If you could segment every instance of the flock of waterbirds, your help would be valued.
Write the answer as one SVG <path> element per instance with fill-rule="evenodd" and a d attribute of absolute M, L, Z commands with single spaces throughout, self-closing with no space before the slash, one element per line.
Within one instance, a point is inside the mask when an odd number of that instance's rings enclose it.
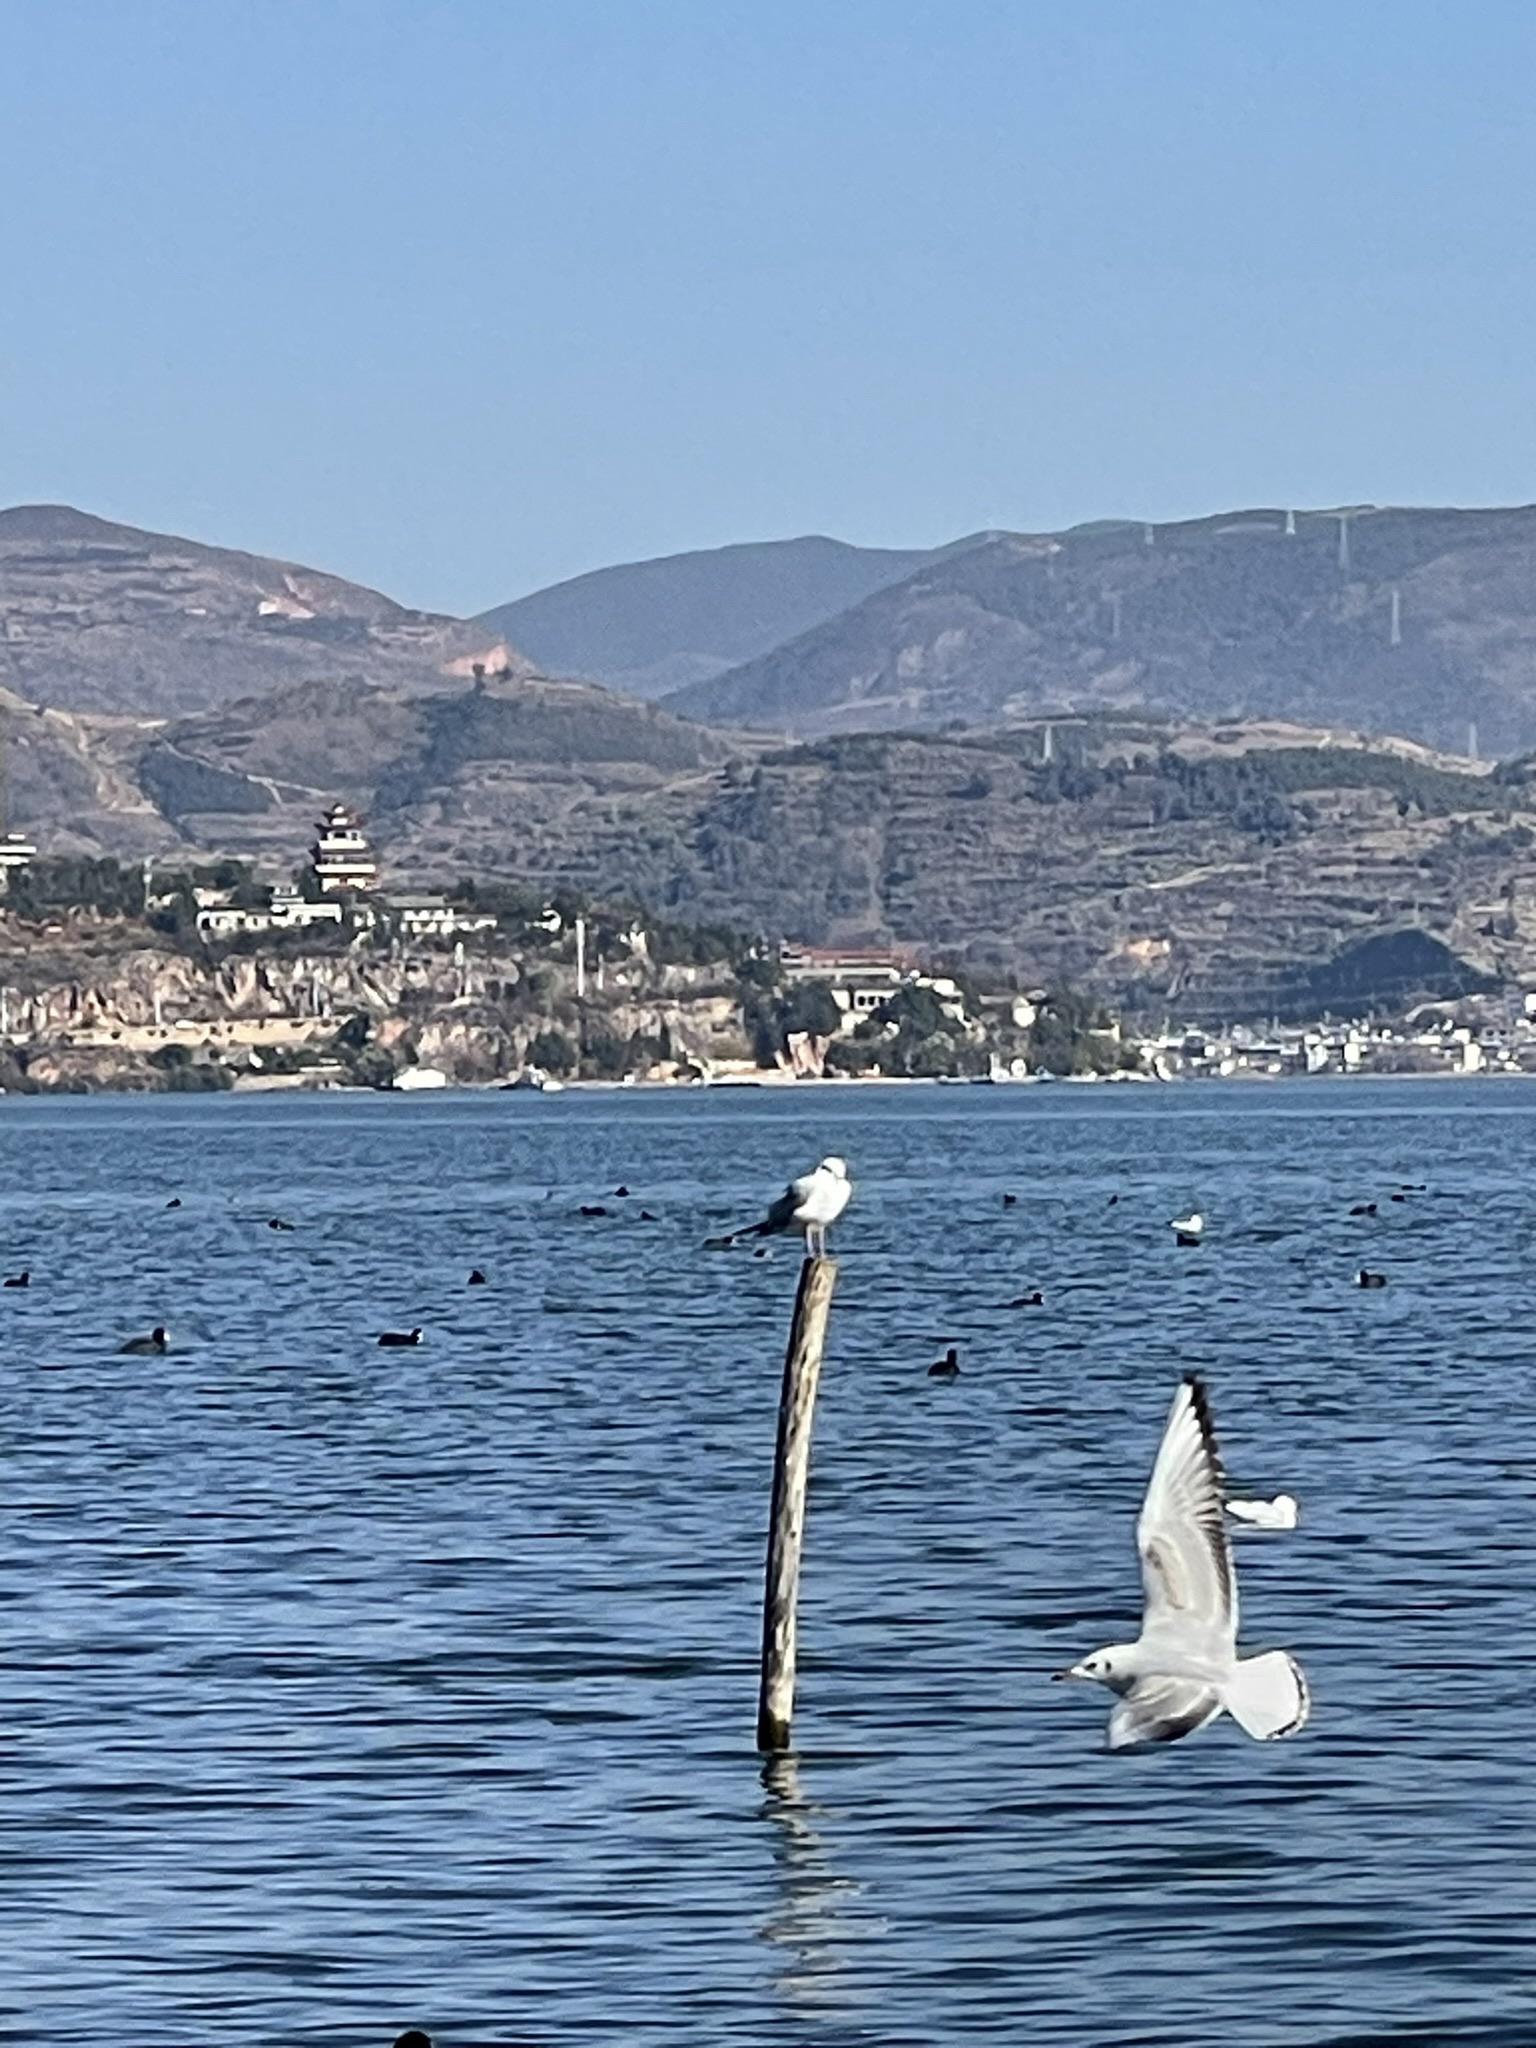
<path fill-rule="evenodd" d="M 1141 1628 L 1134 1641 L 1107 1645 L 1053 1676 L 1102 1684 L 1117 1696 L 1108 1722 L 1107 1747 L 1117 1750 L 1178 1741 L 1226 1712 L 1254 1739 L 1274 1740 L 1297 1734 L 1309 1719 L 1310 1693 L 1302 1666 L 1285 1650 L 1238 1656 L 1238 1599 L 1229 1523 L 1264 1530 L 1295 1529 L 1300 1505 L 1288 1492 L 1255 1501 L 1229 1497 L 1206 1388 L 1198 1373 L 1183 1377 L 1170 1406 L 1136 1526 L 1144 1594 Z M 828 1233 L 849 1205 L 854 1190 L 846 1161 L 834 1154 L 791 1183 L 758 1221 L 706 1241 L 706 1250 L 727 1250 L 744 1241 L 756 1241 L 756 1257 L 768 1256 L 764 1239 L 798 1233 L 810 1258 L 825 1257 Z M 1193 1209 L 1168 1221 L 1177 1246 L 1195 1250 L 1206 1242 L 1206 1218 Z M 158 1356 L 171 1348 L 165 1325 L 122 1343 L 121 1355 Z M 927 1370 L 931 1379 L 951 1382 L 962 1375 L 958 1348 L 952 1344 Z M 386 1349 L 419 1347 L 426 1333 L 415 1328 L 380 1332 L 376 1343 Z M 393 2048 L 433 2048 L 429 2034 L 412 2027 L 397 2037 Z M 1386 1274 L 1361 1266 L 1354 1276 L 1359 1288 L 1385 1287 Z M 1007 1302 L 1012 1309 L 1044 1307 L 1045 1296 L 1038 1287 Z M 1400 1204 L 1427 1190 L 1424 1183 L 1404 1183 L 1386 1198 Z M 33 1273 L 27 1268 L 0 1281 L 9 1291 L 29 1288 Z M 585 1220 L 615 1214 L 602 1202 L 579 1207 Z M 1375 1217 L 1378 1202 L 1354 1203 L 1350 1217 Z M 296 1229 L 292 1222 L 274 1215 L 266 1227 L 281 1234 Z M 487 1272 L 477 1266 L 468 1274 L 468 1286 L 488 1285 Z M 1019 1197 L 1005 1191 L 1001 1204 L 1014 1209 Z M 610 1199 L 625 1200 L 631 1191 L 621 1184 Z M 655 1223 L 654 1213 L 641 1209 L 637 1220 Z M 176 1196 L 165 1207 L 183 1207 Z"/>
<path fill-rule="evenodd" d="M 758 1222 L 705 1240 L 705 1250 L 726 1251 L 746 1240 L 761 1240 L 789 1230 L 805 1237 L 808 1256 L 825 1252 L 826 1234 L 846 1208 L 853 1189 L 845 1160 L 832 1154 L 809 1173 L 791 1182 Z M 1192 1211 L 1168 1222 L 1177 1246 L 1196 1250 L 1205 1242 L 1206 1220 L 1200 1211 Z M 133 1336 L 119 1347 L 121 1355 L 162 1355 L 171 1348 L 168 1327 L 157 1324 L 149 1333 Z M 386 1349 L 416 1348 L 427 1340 L 423 1327 L 379 1332 L 376 1345 Z M 933 1379 L 954 1380 L 962 1374 L 957 1348 L 952 1346 L 927 1369 Z M 1361 1266 L 1355 1273 L 1355 1284 L 1363 1289 L 1380 1289 L 1388 1285 L 1385 1273 Z M 1012 1310 L 1044 1307 L 1046 1298 L 1038 1287 L 1011 1299 L 1004 1306 Z M 609 1219 L 615 1212 L 601 1202 L 580 1204 L 577 1213 L 585 1220 Z M 1405 1183 L 1387 1197 L 1391 1203 L 1406 1203 L 1412 1194 L 1427 1192 L 1425 1183 Z M 25 1289 L 31 1285 L 31 1270 L 25 1269 L 0 1281 L 4 1289 Z M 1350 1207 L 1350 1217 L 1373 1217 L 1379 1213 L 1377 1201 L 1363 1201 Z M 273 1215 L 265 1225 L 272 1232 L 291 1233 L 298 1227 L 286 1218 Z M 467 1286 L 488 1285 L 487 1273 L 479 1267 L 470 1270 Z M 643 1224 L 660 1220 L 650 1209 L 641 1208 L 636 1217 Z M 613 1190 L 612 1199 L 627 1200 L 631 1189 L 621 1184 Z M 1004 1208 L 1016 1207 L 1018 1195 L 1006 1191 L 1001 1197 Z M 171 1210 L 182 1208 L 181 1197 L 173 1197 L 164 1205 Z M 753 1256 L 769 1257 L 766 1246 L 758 1243 Z M 1107 1199 L 1112 1206 L 1121 1198 L 1114 1192 Z"/>
<path fill-rule="evenodd" d="M 1264 1527 L 1294 1527 L 1296 1509 L 1289 1496 L 1281 1495 L 1272 1503 L 1227 1503 L 1233 1516 Z M 1196 1250 L 1205 1243 L 1206 1219 L 1198 1210 L 1168 1221 L 1176 1246 Z M 958 1348 L 952 1345 L 928 1369 L 929 1378 L 951 1381 L 962 1376 Z M 1354 1284 L 1361 1289 L 1374 1290 L 1387 1287 L 1387 1274 L 1362 1266 L 1354 1272 Z M 1004 1306 L 1012 1310 L 1045 1306 L 1044 1293 L 1038 1288 L 1010 1299 Z M 1412 1195 L 1428 1192 L 1426 1183 L 1405 1183 L 1387 1197 L 1391 1203 L 1406 1204 Z M 1348 1213 L 1351 1218 L 1377 1217 L 1380 1205 L 1374 1200 L 1352 1204 Z M 1005 1191 L 1001 1198 L 1005 1210 L 1017 1207 L 1018 1196 Z M 712 1245 L 730 1245 L 732 1238 L 709 1240 Z M 1267 1519 L 1270 1514 L 1283 1515 L 1289 1511 L 1291 1520 Z M 1119 1203 L 1118 1192 L 1107 1197 L 1110 1207 Z M 802 1184 L 796 1182 L 787 1193 L 791 1193 Z M 1262 1508 L 1266 1513 L 1244 1511 Z M 767 1225 L 753 1226 L 761 1232 Z"/>
<path fill-rule="evenodd" d="M 1309 1696 L 1303 1672 L 1284 1651 L 1239 1659 L 1236 1648 L 1238 1601 L 1228 1522 L 1269 1530 L 1293 1529 L 1299 1520 L 1299 1503 L 1285 1492 L 1268 1501 L 1229 1498 L 1206 1390 L 1198 1374 L 1189 1374 L 1174 1395 L 1137 1525 L 1144 1600 L 1141 1632 L 1134 1642 L 1110 1646 L 1055 1675 L 1105 1684 L 1119 1696 L 1107 1729 L 1110 1749 L 1174 1741 L 1226 1711 L 1252 1736 L 1268 1740 L 1296 1733 L 1308 1718 Z M 705 1241 L 710 1250 L 793 1232 L 804 1239 L 807 1258 L 825 1257 L 828 1233 L 847 1208 L 854 1189 L 845 1159 L 832 1154 L 788 1185 L 757 1222 Z M 1206 1218 L 1194 1209 L 1168 1222 L 1178 1246 L 1194 1250 L 1206 1241 Z M 158 1326 L 121 1344 L 121 1355 L 158 1356 L 171 1348 L 168 1329 Z M 416 1348 L 426 1340 L 422 1327 L 380 1332 L 376 1343 L 386 1349 Z M 955 1381 L 962 1370 L 956 1345 L 927 1368 L 932 1380 Z M 1386 1275 L 1361 1266 L 1354 1278 L 1362 1289 L 1385 1287 Z M 1009 1308 L 1043 1307 L 1044 1295 L 1038 1288 L 1009 1301 Z M 1404 1183 L 1387 1198 L 1396 1204 L 1427 1190 L 1424 1183 Z M 32 1271 L 26 1269 L 0 1282 L 7 1289 L 29 1288 Z M 610 1216 L 604 1204 L 583 1204 L 582 1218 Z M 1351 1217 L 1375 1216 L 1375 1201 L 1353 1204 Z M 487 1274 L 477 1266 L 468 1275 L 469 1286 L 487 1285 Z M 276 1215 L 266 1225 L 275 1233 L 296 1228 Z M 1003 1193 L 1004 1208 L 1017 1206 L 1017 1195 Z M 613 1198 L 626 1199 L 631 1191 L 621 1184 Z M 657 1220 L 643 1209 L 639 1220 Z"/>

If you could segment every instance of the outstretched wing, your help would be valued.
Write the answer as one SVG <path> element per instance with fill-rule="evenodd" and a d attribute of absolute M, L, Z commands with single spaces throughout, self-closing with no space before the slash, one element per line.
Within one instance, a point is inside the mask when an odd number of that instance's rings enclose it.
<path fill-rule="evenodd" d="M 1221 1709 L 1221 1699 L 1214 1689 L 1189 1680 L 1154 1675 L 1137 1679 L 1115 1706 L 1108 1725 L 1107 1746 L 1112 1750 L 1178 1740 L 1204 1725 Z"/>
<path fill-rule="evenodd" d="M 1230 1651 L 1236 1640 L 1238 1613 L 1236 1582 L 1223 1507 L 1225 1482 L 1203 1382 L 1194 1374 L 1186 1376 L 1174 1398 L 1138 1523 L 1137 1536 L 1145 1593 L 1143 1635 L 1173 1638 L 1181 1650 L 1198 1654 L 1203 1642 Z"/>

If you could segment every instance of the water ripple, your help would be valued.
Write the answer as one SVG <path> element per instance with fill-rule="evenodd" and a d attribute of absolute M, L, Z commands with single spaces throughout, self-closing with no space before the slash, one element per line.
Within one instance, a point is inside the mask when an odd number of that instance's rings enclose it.
<path fill-rule="evenodd" d="M 1530 1711 L 1535 1391 L 1527 1334 L 1536 1086 L 1508 1082 L 1133 1091 L 827 1090 L 678 1095 L 0 1104 L 0 1249 L 34 1284 L 0 1298 L 7 1515 L 0 1519 L 0 1644 L 10 1725 L 0 1764 L 1 2041 L 362 2048 L 418 2023 L 447 2048 L 630 2041 L 809 2048 L 1175 2048 L 1218 2035 L 1226 2048 L 1402 2048 L 1445 2041 L 1508 2048 L 1533 2038 Z M 1102 1701 L 1045 1674 L 1135 1621 L 1134 1510 L 1175 1374 L 1208 1372 L 1236 1491 L 1298 1493 L 1301 1529 L 1240 1544 L 1247 1637 L 1303 1656 L 1318 1705 L 1302 1741 L 1260 1749 L 1223 1723 L 1175 1751 L 1105 1757 Z M 764 1516 L 782 1344 L 797 1262 L 699 1252 L 801 1163 L 836 1149 L 857 1174 L 821 1404 L 807 1554 L 798 1754 L 764 1769 L 751 1747 Z M 1171 1246 L 1164 1220 L 1195 1202 L 1212 1221 L 1198 1252 Z M 165 1359 L 119 1358 L 122 1338 L 164 1320 L 176 1343 Z M 925 1365 L 948 1342 L 962 1349 L 960 1381 L 929 1383 Z M 424 1327 L 419 1351 L 379 1352 L 379 1329 Z M 1381 1293 L 1352 1287 L 1363 1259 L 1390 1275 Z"/>

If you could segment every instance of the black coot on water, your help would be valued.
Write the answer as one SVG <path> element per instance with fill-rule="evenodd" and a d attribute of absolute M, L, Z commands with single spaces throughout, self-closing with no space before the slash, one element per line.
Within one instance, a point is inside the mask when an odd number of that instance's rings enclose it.
<path fill-rule="evenodd" d="M 132 1338 L 121 1346 L 119 1355 L 156 1355 L 165 1353 L 168 1349 L 168 1332 L 165 1327 L 157 1325 L 147 1336 L 143 1335 Z"/>

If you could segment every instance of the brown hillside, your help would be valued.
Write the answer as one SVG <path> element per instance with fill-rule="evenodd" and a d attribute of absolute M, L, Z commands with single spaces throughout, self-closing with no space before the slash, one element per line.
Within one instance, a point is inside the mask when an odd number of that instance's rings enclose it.
<path fill-rule="evenodd" d="M 400 606 L 379 593 L 306 567 L 114 524 L 63 506 L 22 506 L 0 511 L 0 685 L 31 701 L 81 711 L 171 715 L 200 710 L 288 682 L 355 672 L 371 680 L 431 688 L 451 666 L 479 658 L 524 674 L 528 665 L 481 627 Z"/>
<path fill-rule="evenodd" d="M 771 653 L 663 700 L 683 714 L 794 734 L 1004 724 L 1056 711 L 1140 710 L 1175 719 L 1271 718 L 1397 734 L 1464 751 L 1472 723 L 1486 758 L 1536 747 L 1536 507 L 1482 510 L 1389 509 L 1288 514 L 1269 508 L 1157 528 L 1121 523 L 1052 536 L 1004 536 L 944 557 Z"/>

